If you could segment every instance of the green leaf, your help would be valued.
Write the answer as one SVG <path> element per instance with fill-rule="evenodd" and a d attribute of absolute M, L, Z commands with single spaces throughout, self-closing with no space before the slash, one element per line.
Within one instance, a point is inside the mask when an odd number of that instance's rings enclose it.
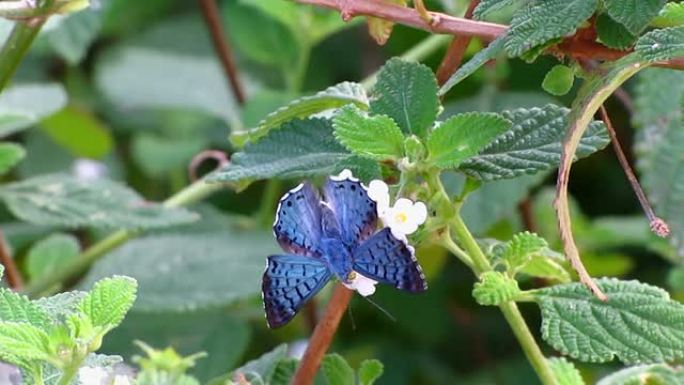
<path fill-rule="evenodd" d="M 531 255 L 528 261 L 520 268 L 519 272 L 531 277 L 546 279 L 562 283 L 567 283 L 572 281 L 572 278 L 566 266 L 567 262 L 564 256 L 546 248 L 539 253 Z M 592 271 L 589 271 L 594 275 Z"/>
<path fill-rule="evenodd" d="M 11 169 L 17 164 L 26 156 L 26 152 L 23 147 L 17 144 L 4 142 L 0 142 L 0 175 L 7 173 Z"/>
<path fill-rule="evenodd" d="M 133 138 L 131 151 L 133 158 L 137 164 L 143 171 L 147 175 L 154 178 L 167 178 L 171 172 L 179 169 L 184 170 L 191 161 L 194 156 L 204 149 L 207 144 L 206 138 L 199 136 L 168 138 L 148 133 L 140 133 Z"/>
<path fill-rule="evenodd" d="M 598 4 L 598 0 L 548 0 L 541 2 L 530 2 L 514 15 L 506 39 L 505 48 L 509 55 L 513 57 L 519 56 L 535 47 L 543 44 L 550 40 L 567 36 L 572 34 L 594 13 Z"/>
<path fill-rule="evenodd" d="M 361 362 L 358 372 L 359 382 L 360 385 L 373 385 L 377 379 L 381 377 L 384 370 L 384 366 L 379 360 L 375 359 L 369 359 Z"/>
<path fill-rule="evenodd" d="M 93 287 L 78 305 L 78 309 L 87 316 L 95 327 L 102 327 L 106 329 L 111 329 L 119 325 L 135 301 L 138 284 L 135 279 L 123 276 L 116 276 L 97 281 Z"/>
<path fill-rule="evenodd" d="M 580 373 L 571 362 L 570 362 L 563 357 L 553 357 L 548 360 L 551 368 L 555 376 L 558 381 L 559 385 L 586 385 Z"/>
<path fill-rule="evenodd" d="M 22 220 L 42 225 L 66 226 L 70 227 L 89 226 L 108 228 L 158 228 L 191 222 L 197 219 L 196 215 L 184 209 L 166 208 L 161 205 L 146 202 L 135 192 L 115 182 L 102 179 L 94 181 L 83 181 L 67 175 L 54 174 L 31 178 L 23 181 L 5 185 L 0 188 L 0 199 L 4 200 L 11 212 Z"/>
<path fill-rule="evenodd" d="M 290 385 L 295 373 L 299 363 L 297 359 L 290 358 L 286 358 L 278 362 L 273 374 L 270 384 L 273 385 Z"/>
<path fill-rule="evenodd" d="M 345 107 L 338 112 L 333 120 L 334 133 L 337 140 L 350 151 L 359 155 L 379 160 L 396 160 L 404 156 L 404 136 L 401 130 L 391 118 L 384 115 L 366 116 L 358 109 L 354 107 Z"/>
<path fill-rule="evenodd" d="M 45 360 L 50 357 L 49 338 L 45 332 L 37 327 L 28 323 L 0 321 L 0 356 L 11 359 L 15 357 L 24 360 Z M 14 363 L 19 363 L 15 360 L 10 360 Z"/>
<path fill-rule="evenodd" d="M 613 19 L 622 24 L 634 35 L 640 34 L 648 25 L 653 18 L 658 14 L 668 0 L 605 0 L 604 2 L 607 12 Z"/>
<path fill-rule="evenodd" d="M 668 2 L 661 10 L 658 15 L 651 21 L 651 25 L 658 28 L 675 27 L 684 25 L 684 2 Z"/>
<path fill-rule="evenodd" d="M 49 316 L 53 323 L 61 324 L 72 314 L 76 311 L 79 305 L 87 293 L 82 291 L 71 291 L 61 293 L 48 297 L 42 297 L 31 302 L 36 305 Z"/>
<path fill-rule="evenodd" d="M 31 280 L 51 274 L 59 270 L 61 266 L 67 264 L 79 255 L 80 247 L 78 241 L 74 236 L 67 234 L 57 233 L 39 241 L 32 246 L 28 253 L 26 261 L 26 267 L 27 273 Z"/>
<path fill-rule="evenodd" d="M 33 125 L 42 119 L 60 110 L 67 103 L 67 96 L 64 90 L 60 85 L 52 84 L 23 84 L 19 85 L 15 85 L 4 90 L 0 96 L 0 137 L 5 137 L 9 135 L 25 129 Z"/>
<path fill-rule="evenodd" d="M 355 385 L 355 373 L 343 357 L 338 354 L 327 354 L 324 358 L 321 365 L 322 370 L 328 385 Z"/>
<path fill-rule="evenodd" d="M 506 8 L 516 6 L 523 3 L 523 0 L 481 0 L 475 9 L 473 14 L 475 19 L 481 20 L 485 18 L 490 14 Z"/>
<path fill-rule="evenodd" d="M 381 178 L 382 174 L 380 166 L 378 162 L 369 158 L 355 155 L 354 155 L 337 162 L 334 167 L 331 175 L 336 175 L 346 169 L 350 170 L 356 178 L 365 181 Z"/>
<path fill-rule="evenodd" d="M 481 150 L 489 145 L 493 140 L 511 127 L 511 122 L 494 113 L 477 113 L 473 112 L 456 115 L 448 119 L 435 128 L 428 138 L 427 145 L 429 155 L 427 160 L 441 168 L 456 168 L 464 161 L 478 154 Z"/>
<path fill-rule="evenodd" d="M 478 304 L 485 306 L 498 306 L 499 304 L 513 300 L 521 293 L 517 281 L 499 272 L 489 271 L 480 275 L 480 281 L 475 283 L 472 293 Z"/>
<path fill-rule="evenodd" d="M 531 174 L 550 169 L 559 164 L 562 145 L 567 125 L 567 119 L 568 109 L 550 104 L 540 108 L 520 109 L 502 112 L 502 117 L 514 123 L 512 127 L 498 137 L 478 155 L 471 158 L 463 163 L 459 168 L 465 173 L 478 179 L 487 180 L 494 180 L 504 178 L 510 178 L 525 174 Z M 602 122 L 595 121 L 590 125 L 581 141 L 576 155 L 581 158 L 601 149 L 609 143 L 609 138 Z"/>
<path fill-rule="evenodd" d="M 526 232 L 515 234 L 511 240 L 507 242 L 500 251 L 499 258 L 506 263 L 510 271 L 514 272 L 529 262 L 530 259 L 533 255 L 538 254 L 548 247 L 548 243 L 541 237 L 534 233 L 531 233 L 526 231 Z"/>
<path fill-rule="evenodd" d="M 269 232 L 261 231 L 241 231 L 235 227 L 235 219 L 225 218 L 226 223 L 231 223 L 230 229 L 211 230 L 194 233 L 189 231 L 183 233 L 148 236 L 131 241 L 96 264 L 85 279 L 85 285 L 100 278 L 116 274 L 131 276 L 139 282 L 139 297 L 135 305 L 136 309 L 150 311 L 183 310 L 226 305 L 258 296 L 261 291 L 260 283 L 266 256 L 278 252 L 277 244 Z"/>
<path fill-rule="evenodd" d="M 263 383 L 268 384 L 273 376 L 277 367 L 279 362 L 287 357 L 287 346 L 283 343 L 271 351 L 254 360 L 248 362 L 228 375 L 218 379 L 210 381 L 208 385 L 224 385 L 223 381 L 232 379 L 235 373 L 240 373 L 245 374 L 249 373 L 258 375 L 262 380 Z"/>
<path fill-rule="evenodd" d="M 46 31 L 46 38 L 53 50 L 67 62 L 72 65 L 80 63 L 85 56 L 90 45 L 96 38 L 100 30 L 102 23 L 102 19 L 98 12 L 91 8 L 67 16 L 55 15 L 59 20 L 56 26 Z M 51 22 L 58 21 L 50 19 Z"/>
<path fill-rule="evenodd" d="M 596 24 L 596 30 L 600 41 L 608 47 L 616 49 L 624 50 L 632 46 L 636 41 L 637 37 L 633 34 L 623 25 L 614 20 L 606 14 L 602 14 L 598 16 Z"/>
<path fill-rule="evenodd" d="M 155 370 L 149 370 L 143 371 L 137 376 L 135 382 L 136 385 L 200 385 L 199 381 L 195 378 L 191 376 L 183 374 L 180 375 L 175 373 L 164 372 Z"/>
<path fill-rule="evenodd" d="M 635 90 L 635 105 L 636 109 L 633 120 L 635 124 L 643 128 L 647 128 L 652 125 L 662 126 L 662 121 L 668 122 L 674 118 L 681 116 L 681 110 L 684 103 L 684 71 L 671 69 L 653 68 L 648 68 L 638 73 L 637 83 Z M 646 149 L 651 148 L 648 144 Z M 663 90 L 668 90 L 668 92 L 663 92 Z"/>
<path fill-rule="evenodd" d="M 684 27 L 673 27 L 663 29 L 653 30 L 640 37 L 635 46 L 636 52 L 644 59 L 650 62 L 667 60 L 678 57 L 684 56 Z"/>
<path fill-rule="evenodd" d="M 386 115 L 392 118 L 406 134 L 414 134 L 422 138 L 426 137 L 428 130 L 432 125 L 438 114 L 439 104 L 437 93 L 438 89 L 436 79 L 429 67 L 418 63 L 404 61 L 398 58 L 392 58 L 382 67 L 378 75 L 377 82 L 373 88 L 370 106 L 371 115 Z"/>
<path fill-rule="evenodd" d="M 574 81 L 574 72 L 570 67 L 563 65 L 556 65 L 546 74 L 542 84 L 542 88 L 549 93 L 553 95 L 560 96 L 567 94 L 572 88 Z"/>
<path fill-rule="evenodd" d="M 684 305 L 671 300 L 664 290 L 635 281 L 620 281 L 616 279 L 604 278 L 595 281 L 608 298 L 604 303 L 596 297 L 581 283 L 575 283 L 553 286 L 535 291 L 535 297 L 542 310 L 542 338 L 557 350 L 574 358 L 586 362 L 609 362 L 616 356 L 624 363 L 654 363 L 673 360 L 684 356 Z"/>
<path fill-rule="evenodd" d="M 47 313 L 40 307 L 36 304 L 32 302 L 25 296 L 16 293 L 8 289 L 0 288 L 0 322 L 6 322 L 25 323 L 33 325 L 40 328 L 46 327 L 49 323 L 49 318 Z"/>
<path fill-rule="evenodd" d="M 41 122 L 41 129 L 57 143 L 63 147 L 68 149 L 74 156 L 99 159 L 104 157 L 111 152 L 114 144 L 114 140 L 109 130 L 104 124 L 88 111 L 79 109 L 73 106 L 68 106 L 59 112 L 46 119 Z"/>
<path fill-rule="evenodd" d="M 237 108 L 233 96 L 225 86 L 225 76 L 219 64 L 212 58 L 179 54 L 172 52 L 146 48 L 121 46 L 110 50 L 100 56 L 96 64 L 95 80 L 98 88 L 109 100 L 121 108 L 134 110 L 147 109 L 178 108 L 199 110 L 230 122 L 236 115 Z"/>
<path fill-rule="evenodd" d="M 684 380 L 684 370 L 673 368 L 663 364 L 655 364 L 653 365 L 640 365 L 626 368 L 605 377 L 598 381 L 595 385 L 652 385 L 674 385 L 681 384 Z"/>
<path fill-rule="evenodd" d="M 364 110 L 368 109 L 369 101 L 364 88 L 359 83 L 343 82 L 311 96 L 306 96 L 295 100 L 273 112 L 260 121 L 256 128 L 245 132 L 233 134 L 231 140 L 241 148 L 247 140 L 254 142 L 267 134 L 270 130 L 279 126 L 288 121 L 298 118 L 307 118 L 313 115 L 324 111 L 342 107 L 346 105 L 352 104 Z"/>
<path fill-rule="evenodd" d="M 245 179 L 294 178 L 316 175 L 329 175 L 333 171 L 335 164 L 352 156 L 349 152 L 336 141 L 333 135 L 332 123 L 327 120 L 315 118 L 304 120 L 295 120 L 285 123 L 279 128 L 257 142 L 248 144 L 243 151 L 233 155 L 230 164 L 211 177 L 212 181 L 237 181 Z"/>
<path fill-rule="evenodd" d="M 486 63 L 496 57 L 503 51 L 506 34 L 498 37 L 485 48 L 476 53 L 471 60 L 459 67 L 457 71 L 450 76 L 448 80 L 443 84 L 439 90 L 439 95 L 443 96 L 457 84 L 474 73 Z"/>

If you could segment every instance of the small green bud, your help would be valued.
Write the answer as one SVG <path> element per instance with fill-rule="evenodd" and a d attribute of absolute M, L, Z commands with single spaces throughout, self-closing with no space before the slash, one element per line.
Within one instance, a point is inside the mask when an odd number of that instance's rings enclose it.
<path fill-rule="evenodd" d="M 409 162 L 413 163 L 424 158 L 426 154 L 425 147 L 421 141 L 418 137 L 414 135 L 410 135 L 404 140 L 404 144 L 405 152 L 409 160 Z"/>
<path fill-rule="evenodd" d="M 480 282 L 475 283 L 472 295 L 480 305 L 489 306 L 496 306 L 504 302 L 511 301 L 521 293 L 517 281 L 499 272 L 490 271 L 482 274 L 480 278 Z"/>

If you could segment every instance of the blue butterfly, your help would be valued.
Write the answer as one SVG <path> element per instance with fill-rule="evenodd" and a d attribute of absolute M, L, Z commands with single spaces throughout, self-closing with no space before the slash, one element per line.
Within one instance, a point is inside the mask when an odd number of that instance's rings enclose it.
<path fill-rule="evenodd" d="M 263 277 L 262 292 L 268 327 L 275 328 L 282 326 L 295 316 L 298 310 L 334 276 L 342 282 L 349 284 L 357 272 L 368 278 L 393 285 L 397 288 L 411 292 L 424 292 L 427 288 L 427 283 L 411 248 L 403 241 L 393 236 L 388 227 L 376 232 L 378 219 L 376 203 L 370 199 L 365 187 L 355 178 L 342 174 L 338 177 L 330 177 L 324 187 L 324 201 L 310 183 L 306 182 L 291 190 L 281 198 L 273 227 L 275 237 L 286 254 L 269 256 Z"/>

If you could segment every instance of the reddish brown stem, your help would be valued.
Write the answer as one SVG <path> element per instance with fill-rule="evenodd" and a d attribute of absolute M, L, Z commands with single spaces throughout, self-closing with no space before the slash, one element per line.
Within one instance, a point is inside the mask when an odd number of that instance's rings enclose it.
<path fill-rule="evenodd" d="M 508 26 L 489 22 L 471 20 L 452 16 L 442 13 L 430 12 L 432 23 L 426 22 L 415 9 L 379 0 L 294 0 L 300 3 L 315 5 L 338 10 L 345 21 L 357 16 L 373 16 L 434 33 L 457 35 L 465 35 L 482 38 L 486 40 L 493 40 L 507 31 Z M 551 50 L 551 53 L 567 55 L 576 58 L 589 58 L 597 60 L 615 60 L 631 52 L 611 49 L 593 41 L 567 39 L 566 41 Z M 657 63 L 655 65 L 669 68 L 684 69 L 684 58 L 678 58 Z"/>
<path fill-rule="evenodd" d="M 292 385 L 311 385 L 319 368 L 323 358 L 331 343 L 340 322 L 344 314 L 353 295 L 353 291 L 338 283 L 335 288 L 324 314 L 315 329 L 311 337 L 306 351 L 292 381 Z"/>
<path fill-rule="evenodd" d="M 237 68 L 234 61 L 230 45 L 226 37 L 227 35 L 222 26 L 219 10 L 215 0 L 199 0 L 203 16 L 209 30 L 214 48 L 218 56 L 229 82 L 229 85 L 239 105 L 244 103 L 246 99 L 244 89 L 239 78 Z"/>
<path fill-rule="evenodd" d="M 14 260 L 11 256 L 3 233 L 0 230 L 0 263 L 4 266 L 5 270 L 5 274 L 9 287 L 15 290 L 21 290 L 23 287 L 23 280 L 16 265 Z"/>
<path fill-rule="evenodd" d="M 454 37 L 450 44 L 440 65 L 437 71 L 436 76 L 439 84 L 443 85 L 456 70 L 460 67 L 466 50 L 471 40 L 472 36 L 462 34 Z M 474 10 L 480 2 L 480 0 L 471 0 L 467 9 L 464 15 L 464 19 L 471 19 L 473 15 Z"/>
<path fill-rule="evenodd" d="M 621 166 L 631 186 L 634 191 L 641 206 L 644 211 L 646 216 L 649 221 L 651 229 L 655 234 L 661 237 L 665 237 L 669 235 L 670 230 L 666 222 L 660 218 L 656 216 L 634 172 L 631 167 L 619 142 L 618 138 L 608 114 L 603 104 L 600 108 L 601 117 L 605 124 L 608 132 L 611 139 L 612 145 Z"/>
<path fill-rule="evenodd" d="M 210 159 L 215 160 L 217 164 L 215 169 L 219 169 L 224 167 L 230 162 L 227 156 L 224 152 L 217 150 L 206 150 L 201 152 L 194 156 L 190 163 L 188 167 L 188 171 L 189 177 L 192 183 L 198 179 L 197 172 L 200 165 L 205 161 Z"/>

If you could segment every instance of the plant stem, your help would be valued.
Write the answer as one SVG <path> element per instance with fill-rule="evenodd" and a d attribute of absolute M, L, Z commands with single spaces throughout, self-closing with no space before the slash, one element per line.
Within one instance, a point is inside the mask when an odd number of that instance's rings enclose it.
<path fill-rule="evenodd" d="M 80 256 L 64 266 L 59 270 L 49 275 L 32 282 L 24 291 L 25 294 L 34 297 L 52 293 L 58 285 L 82 273 L 91 265 L 108 252 L 114 249 L 140 234 L 140 231 L 132 230 L 119 230 L 114 232 L 85 250 Z M 223 185 L 216 183 L 210 184 L 200 179 L 166 200 L 163 205 L 170 208 L 177 207 L 186 206 L 202 199 L 210 195 L 220 189 Z"/>
<path fill-rule="evenodd" d="M 81 364 L 84 359 L 76 359 L 68 365 L 63 369 L 62 374 L 58 382 L 57 381 L 57 385 L 69 385 L 77 374 Z"/>
<path fill-rule="evenodd" d="M 0 263 L 5 267 L 5 273 L 9 287 L 15 290 L 20 290 L 23 286 L 23 280 L 14 260 L 11 255 L 6 239 L 2 231 L 0 231 Z"/>
<path fill-rule="evenodd" d="M 296 372 L 291 385 L 312 385 L 314 379 L 323 358 L 335 334 L 341 319 L 345 312 L 354 292 L 341 284 L 337 283 L 334 290 L 325 312 L 316 327 L 309 341 L 307 349 Z"/>
<path fill-rule="evenodd" d="M 0 92 L 5 88 L 16 71 L 19 65 L 42 26 L 46 22 L 46 17 L 41 17 L 28 20 L 21 20 L 16 22 L 8 38 L 0 51 Z"/>
<path fill-rule="evenodd" d="M 443 85 L 449 78 L 460 66 L 467 48 L 471 40 L 472 36 L 462 34 L 454 37 L 449 46 L 436 73 L 439 85 Z M 464 19 L 472 19 L 473 14 L 475 9 L 480 2 L 480 0 L 471 0 L 464 15 Z"/>

